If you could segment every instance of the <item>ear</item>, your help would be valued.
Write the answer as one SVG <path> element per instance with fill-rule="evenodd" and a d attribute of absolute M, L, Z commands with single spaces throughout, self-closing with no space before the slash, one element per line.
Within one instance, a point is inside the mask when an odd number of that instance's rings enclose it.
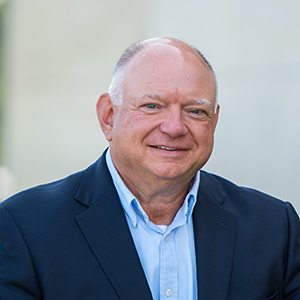
<path fill-rule="evenodd" d="M 100 126 L 106 138 L 109 143 L 112 139 L 112 133 L 114 114 L 114 107 L 111 99 L 108 93 L 103 93 L 99 98 L 97 102 L 96 107 L 97 115 Z"/>
<path fill-rule="evenodd" d="M 216 111 L 214 115 L 213 126 L 213 132 L 215 132 L 216 126 L 218 122 L 219 114 L 220 107 L 218 104 L 217 107 Z"/>

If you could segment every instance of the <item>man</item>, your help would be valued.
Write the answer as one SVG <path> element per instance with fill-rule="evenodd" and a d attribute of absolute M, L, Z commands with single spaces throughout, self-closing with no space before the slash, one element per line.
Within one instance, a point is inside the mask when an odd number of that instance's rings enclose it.
<path fill-rule="evenodd" d="M 97 114 L 102 131 L 109 142 L 109 148 L 98 161 L 84 171 L 57 182 L 37 187 L 21 193 L 2 203 L 0 207 L 0 300 L 24 300 L 39 299 L 50 300 L 71 299 L 100 300 L 130 299 L 233 300 L 300 299 L 300 221 L 291 205 L 256 191 L 238 187 L 224 179 L 200 170 L 209 158 L 212 152 L 214 131 L 218 120 L 219 108 L 216 102 L 216 81 L 211 66 L 197 50 L 176 39 L 168 38 L 157 38 L 142 42 L 132 47 L 123 54 L 116 67 L 108 93 L 101 95 L 97 104 Z"/>

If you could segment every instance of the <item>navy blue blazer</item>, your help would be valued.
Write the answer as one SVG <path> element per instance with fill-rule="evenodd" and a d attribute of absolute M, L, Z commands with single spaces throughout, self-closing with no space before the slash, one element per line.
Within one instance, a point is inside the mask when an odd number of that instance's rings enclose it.
<path fill-rule="evenodd" d="M 97 300 L 148 300 L 152 299 L 118 196 L 106 165 L 104 154 L 99 160 L 87 169 L 59 181 L 27 190 L 16 195 L 0 204 L 0 300 L 6 300 Z M 198 300 L 252 300 L 277 299 L 300 300 L 300 226 L 299 219 L 291 205 L 256 191 L 239 187 L 217 176 L 201 171 L 201 179 L 197 203 L 193 215 L 197 265 L 198 291 Z"/>

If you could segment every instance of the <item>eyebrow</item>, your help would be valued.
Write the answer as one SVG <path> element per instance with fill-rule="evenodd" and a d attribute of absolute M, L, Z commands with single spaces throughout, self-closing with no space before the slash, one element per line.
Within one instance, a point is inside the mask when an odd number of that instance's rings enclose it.
<path fill-rule="evenodd" d="M 210 108 L 212 107 L 212 103 L 208 100 L 203 98 L 204 99 L 193 99 L 187 102 L 188 105 L 193 104 L 204 105 L 202 104 L 209 106 Z M 141 98 L 145 98 L 145 97 L 153 99 L 160 100 L 165 97 L 161 96 L 163 95 L 148 93 L 146 94 L 141 96 Z"/>
<path fill-rule="evenodd" d="M 164 97 L 158 94 L 146 93 L 148 94 L 146 94 L 140 97 L 143 98 L 147 97 L 153 99 L 158 99 L 159 100 L 163 98 Z"/>
<path fill-rule="evenodd" d="M 190 101 L 189 100 L 189 104 L 201 104 L 199 105 L 205 104 L 209 106 L 210 107 L 212 107 L 212 103 L 208 100 L 207 99 L 203 99 L 197 100 L 199 99 L 194 99 Z"/>

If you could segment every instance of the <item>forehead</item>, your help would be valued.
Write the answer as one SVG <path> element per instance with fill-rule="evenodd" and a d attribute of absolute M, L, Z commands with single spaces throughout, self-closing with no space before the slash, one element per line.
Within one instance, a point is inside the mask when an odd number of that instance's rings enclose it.
<path fill-rule="evenodd" d="M 166 92 L 171 92 L 176 90 L 177 93 L 185 92 L 186 93 L 205 93 L 207 99 L 209 93 L 211 99 L 215 97 L 215 90 L 216 88 L 214 75 L 196 51 L 185 44 L 180 46 L 165 42 L 148 46 L 134 57 L 129 63 L 124 72 L 124 85 L 125 91 L 130 93 L 139 92 L 163 94 Z"/>

